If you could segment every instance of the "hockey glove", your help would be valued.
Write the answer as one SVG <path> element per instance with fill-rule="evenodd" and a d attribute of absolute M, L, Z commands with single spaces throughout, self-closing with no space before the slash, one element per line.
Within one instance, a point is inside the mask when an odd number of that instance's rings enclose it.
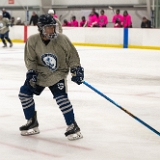
<path fill-rule="evenodd" d="M 72 68 L 71 70 L 72 76 L 71 81 L 72 81 L 78 84 L 79 85 L 83 83 L 82 80 L 83 82 L 84 76 L 84 71 L 83 67 L 79 66 L 76 68 Z"/>
<path fill-rule="evenodd" d="M 33 70 L 29 70 L 26 75 L 26 84 L 34 88 L 35 84 L 37 81 L 37 73 Z"/>

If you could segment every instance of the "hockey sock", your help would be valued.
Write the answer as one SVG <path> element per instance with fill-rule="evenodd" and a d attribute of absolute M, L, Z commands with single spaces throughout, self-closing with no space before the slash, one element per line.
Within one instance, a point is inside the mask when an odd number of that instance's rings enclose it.
<path fill-rule="evenodd" d="M 19 98 L 21 102 L 24 114 L 26 119 L 28 120 L 32 117 L 34 116 L 35 112 L 35 103 L 33 97 L 33 93 L 29 88 L 28 86 L 24 85 L 20 88 Z"/>
<path fill-rule="evenodd" d="M 74 115 L 72 106 L 67 96 L 68 95 L 63 95 L 59 96 L 55 98 L 57 103 L 59 106 L 59 107 L 63 114 L 67 125 L 71 125 L 74 121 Z"/>
<path fill-rule="evenodd" d="M 2 41 L 5 46 L 7 45 L 5 40 L 6 39 L 2 38 Z"/>

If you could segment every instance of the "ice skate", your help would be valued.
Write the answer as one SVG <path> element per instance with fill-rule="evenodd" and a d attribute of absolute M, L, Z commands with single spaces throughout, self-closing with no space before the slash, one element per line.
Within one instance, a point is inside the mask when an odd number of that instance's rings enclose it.
<path fill-rule="evenodd" d="M 14 46 L 13 45 L 13 43 L 10 43 L 10 47 Z"/>
<path fill-rule="evenodd" d="M 66 131 L 65 135 L 68 139 L 69 140 L 75 140 L 83 138 L 83 136 L 80 131 L 80 129 L 77 124 L 78 123 L 74 122 L 70 125 L 69 125 Z"/>
<path fill-rule="evenodd" d="M 37 119 L 37 115 L 35 111 L 35 115 L 26 122 L 28 123 L 24 125 L 19 128 L 21 132 L 22 137 L 23 136 L 27 136 L 36 134 L 40 133 L 38 126 L 39 126 Z"/>
<path fill-rule="evenodd" d="M 7 47 L 7 46 L 5 43 L 4 46 L 1 47 L 5 48 Z"/>

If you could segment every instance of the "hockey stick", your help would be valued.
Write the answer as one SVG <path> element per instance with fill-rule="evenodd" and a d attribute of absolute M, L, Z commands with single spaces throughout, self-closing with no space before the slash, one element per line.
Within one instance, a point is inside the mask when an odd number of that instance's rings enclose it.
<path fill-rule="evenodd" d="M 101 92 L 86 82 L 84 80 L 83 83 L 84 84 L 91 89 L 106 99 L 119 108 L 125 112 L 133 118 L 135 119 L 142 124 L 148 128 L 155 133 L 160 136 L 160 132 L 159 132 L 149 125 L 134 115 L 128 111 L 124 108 L 119 105 L 111 99 Z"/>

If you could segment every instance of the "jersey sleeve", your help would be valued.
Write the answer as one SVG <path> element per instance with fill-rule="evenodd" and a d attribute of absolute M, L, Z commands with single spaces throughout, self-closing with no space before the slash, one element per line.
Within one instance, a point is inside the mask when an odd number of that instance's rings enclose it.
<path fill-rule="evenodd" d="M 3 18 L 4 25 L 7 27 L 9 26 L 10 22 L 8 18 Z"/>
<path fill-rule="evenodd" d="M 29 38 L 26 43 L 25 46 L 24 55 L 24 59 L 26 67 L 28 70 L 32 69 L 36 71 L 37 65 L 37 58 L 33 43 L 32 42 L 30 38 Z"/>
<path fill-rule="evenodd" d="M 67 54 L 67 61 L 70 68 L 75 68 L 73 67 L 81 66 L 80 61 L 79 55 L 76 49 L 67 36 L 64 35 L 63 38 L 64 38 L 63 45 L 64 43 L 63 47 L 65 51 Z"/>

